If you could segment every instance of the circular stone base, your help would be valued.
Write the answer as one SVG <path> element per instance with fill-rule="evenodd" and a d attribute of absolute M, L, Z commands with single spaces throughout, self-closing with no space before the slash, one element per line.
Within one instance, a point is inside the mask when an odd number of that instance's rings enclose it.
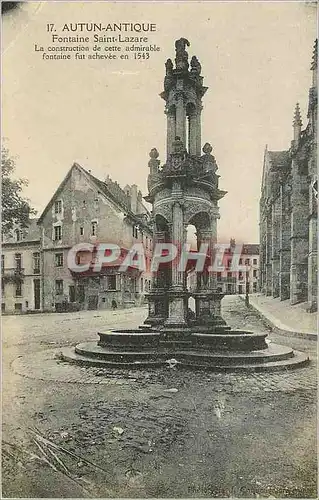
<path fill-rule="evenodd" d="M 120 348 L 112 347 L 104 347 L 94 342 L 80 343 L 74 348 L 63 348 L 61 357 L 66 361 L 83 365 L 101 367 L 118 367 L 135 368 L 154 367 L 166 365 L 182 368 L 184 367 L 216 371 L 271 371 L 291 369 L 307 365 L 309 361 L 309 357 L 298 351 L 293 351 L 291 348 L 271 343 L 267 348 L 254 351 L 216 351 L 204 349 L 164 347 L 162 345 L 154 347 L 148 347 L 144 345 L 139 349 L 124 348 L 123 344 Z"/>

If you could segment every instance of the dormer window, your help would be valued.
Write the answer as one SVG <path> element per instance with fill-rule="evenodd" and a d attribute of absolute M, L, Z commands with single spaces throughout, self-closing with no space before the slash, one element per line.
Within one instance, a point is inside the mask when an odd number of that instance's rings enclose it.
<path fill-rule="evenodd" d="M 62 212 L 62 200 L 56 200 L 54 206 L 54 210 L 55 214 L 61 214 Z"/>
<path fill-rule="evenodd" d="M 16 229 L 15 231 L 16 241 L 18 242 L 22 240 L 23 238 L 23 234 L 21 230 L 20 229 Z"/>

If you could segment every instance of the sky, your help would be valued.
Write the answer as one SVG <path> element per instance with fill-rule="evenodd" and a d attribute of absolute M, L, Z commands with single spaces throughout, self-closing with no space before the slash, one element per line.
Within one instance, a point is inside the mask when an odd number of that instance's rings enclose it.
<path fill-rule="evenodd" d="M 277 150 L 288 149 L 293 136 L 292 123 L 295 104 L 299 102 L 305 126 L 311 77 L 310 66 L 314 41 L 316 37 L 316 6 L 310 2 L 204 2 L 29 2 L 3 18 L 2 43 L 2 135 L 5 145 L 16 159 L 16 176 L 27 178 L 30 182 L 24 193 L 40 214 L 75 161 L 103 180 L 108 175 L 122 185 L 136 183 L 146 196 L 149 152 L 154 146 L 159 150 L 161 162 L 165 162 L 166 118 L 164 112 L 164 102 L 159 96 L 163 86 L 166 58 L 174 58 L 174 41 L 183 36 L 190 41 L 189 56 L 196 55 L 201 62 L 204 84 L 209 88 L 203 99 L 202 126 L 202 144 L 210 141 L 219 168 L 220 188 L 228 192 L 220 202 L 219 241 L 259 242 L 259 201 L 264 149 Z M 146 61 L 97 60 L 45 61 L 33 47 L 52 45 L 46 27 L 47 23 L 55 23 L 58 35 L 65 36 L 61 31 L 64 23 L 87 22 L 115 23 L 128 21 L 154 23 L 157 31 L 148 35 L 151 43 L 161 47 Z"/>

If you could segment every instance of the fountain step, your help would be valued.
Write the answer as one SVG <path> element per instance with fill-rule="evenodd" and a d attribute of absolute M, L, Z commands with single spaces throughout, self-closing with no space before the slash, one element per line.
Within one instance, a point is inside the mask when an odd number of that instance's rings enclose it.
<path fill-rule="evenodd" d="M 310 362 L 308 357 L 304 354 L 298 351 L 293 351 L 289 348 L 273 344 L 263 351 L 256 351 L 248 353 L 234 352 L 222 353 L 179 351 L 158 352 L 153 350 L 145 351 L 138 353 L 119 351 L 112 351 L 101 348 L 93 342 L 82 344 L 77 347 L 77 352 L 71 348 L 64 348 L 62 354 L 64 360 L 70 362 L 93 367 L 112 367 L 141 368 L 165 366 L 170 359 L 177 360 L 177 367 L 186 367 L 216 371 L 268 371 L 285 370 L 305 366 Z M 103 357 L 100 356 L 103 350 Z"/>
<path fill-rule="evenodd" d="M 139 351 L 135 351 L 122 349 L 111 349 L 100 346 L 93 342 L 88 342 L 79 344 L 75 347 L 75 353 L 89 357 L 95 357 L 101 359 L 112 359 L 120 362 L 125 361 L 145 360 L 149 359 L 154 360 L 167 359 L 167 356 L 180 360 L 190 359 L 191 360 L 199 360 L 209 362 L 218 360 L 226 364 L 250 361 L 251 362 L 264 362 L 275 361 L 288 358 L 293 357 L 293 350 L 289 347 L 272 344 L 267 348 L 263 350 L 244 352 L 237 351 L 229 352 L 200 351 L 186 348 L 190 346 L 183 346 L 185 350 L 179 346 L 174 348 L 167 347 L 163 344 L 159 349 L 145 349 L 141 348 Z"/>

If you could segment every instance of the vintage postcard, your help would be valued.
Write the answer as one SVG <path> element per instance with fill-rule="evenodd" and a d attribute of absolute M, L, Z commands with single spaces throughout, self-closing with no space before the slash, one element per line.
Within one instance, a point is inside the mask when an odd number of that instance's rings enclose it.
<path fill-rule="evenodd" d="M 307 1 L 242 1 L 110 2 L 84 1 L 1 2 L 2 13 L 2 212 L 1 289 L 3 365 L 2 400 L 2 498 L 317 498 L 316 386 L 317 294 L 317 2 Z"/>

